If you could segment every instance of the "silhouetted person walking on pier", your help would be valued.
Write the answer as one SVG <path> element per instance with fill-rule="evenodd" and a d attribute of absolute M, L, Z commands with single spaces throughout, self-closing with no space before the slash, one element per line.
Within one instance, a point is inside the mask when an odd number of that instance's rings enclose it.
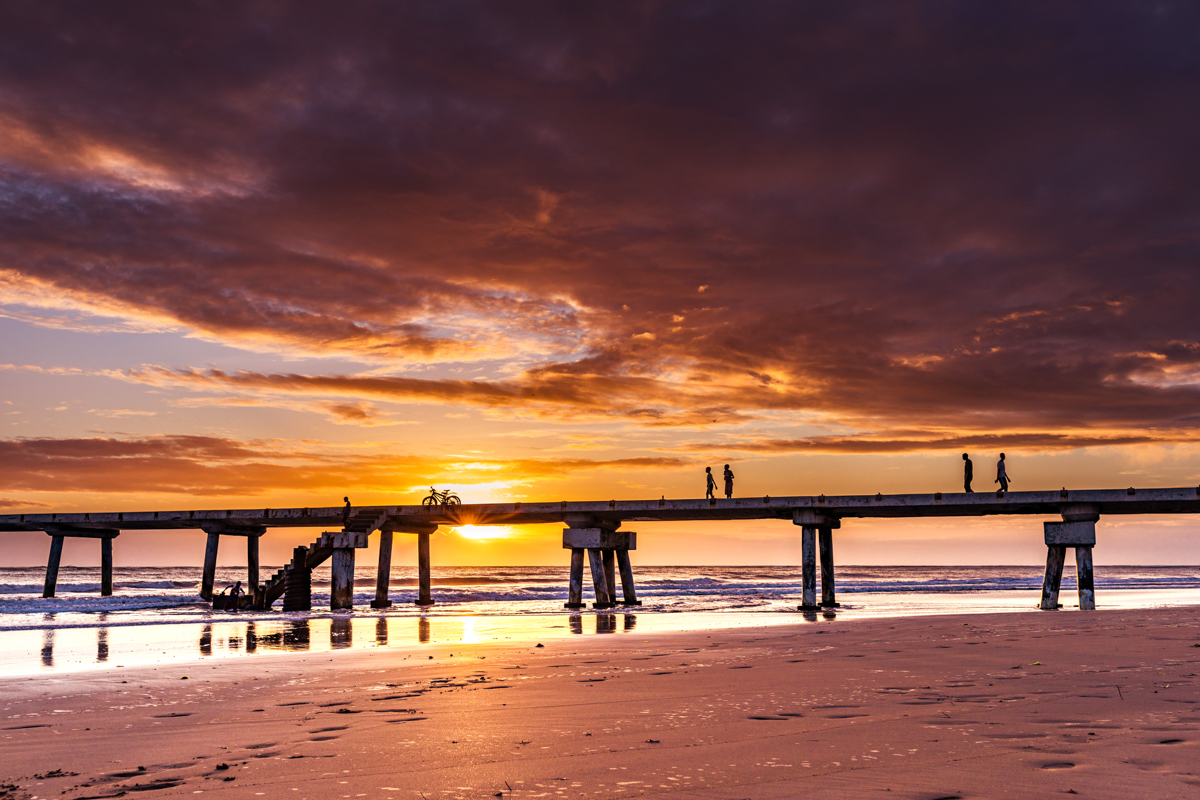
<path fill-rule="evenodd" d="M 716 483 L 712 475 L 711 467 L 706 467 L 706 492 L 705 499 L 715 499 L 715 495 Z"/>
<path fill-rule="evenodd" d="M 973 493 L 971 486 L 973 478 L 973 464 L 967 453 L 963 453 L 962 458 L 964 462 L 964 489 L 966 493 Z"/>
<path fill-rule="evenodd" d="M 1001 452 L 1000 458 L 997 464 L 997 473 L 996 482 L 1000 484 L 1000 492 L 1005 494 L 1008 490 L 1009 479 L 1006 472 L 1005 454 Z"/>
<path fill-rule="evenodd" d="M 345 506 L 344 506 L 342 518 L 343 526 L 347 524 L 352 512 L 352 507 L 348 497 L 344 497 Z"/>
<path fill-rule="evenodd" d="M 724 481 L 725 495 L 727 499 L 731 499 L 733 491 L 733 487 L 734 475 L 727 463 L 724 467 L 724 474 L 723 472 Z"/>

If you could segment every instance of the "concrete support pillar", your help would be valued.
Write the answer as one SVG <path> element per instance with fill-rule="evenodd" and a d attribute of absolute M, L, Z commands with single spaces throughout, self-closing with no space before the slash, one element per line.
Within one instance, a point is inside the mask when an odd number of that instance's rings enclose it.
<path fill-rule="evenodd" d="M 602 551 L 596 548 L 588 548 L 588 554 L 593 581 L 596 601 L 592 606 L 597 609 L 613 608 L 613 604 L 608 593 L 608 582 L 605 574 Z"/>
<path fill-rule="evenodd" d="M 1095 605 L 1092 550 L 1096 542 L 1095 525 L 1099 518 L 1099 509 L 1093 505 L 1077 504 L 1064 506 L 1062 510 L 1063 522 L 1044 522 L 1045 542 L 1049 550 L 1041 609 L 1058 608 L 1057 599 L 1066 547 L 1074 547 L 1076 554 L 1079 601 L 1080 610 L 1095 610 Z"/>
<path fill-rule="evenodd" d="M 1092 546 L 1077 546 L 1075 550 L 1076 556 L 1079 606 L 1081 611 L 1095 610 L 1095 601 L 1092 552 Z"/>
<path fill-rule="evenodd" d="M 426 607 L 435 605 L 431 595 L 430 533 L 418 533 L 418 555 L 419 589 L 418 598 L 415 602 L 419 606 Z"/>
<path fill-rule="evenodd" d="M 1039 608 L 1043 610 L 1055 610 L 1061 607 L 1058 601 L 1059 593 L 1064 566 L 1066 547 L 1058 544 L 1049 546 L 1041 600 Z"/>
<path fill-rule="evenodd" d="M 616 580 L 615 557 L 615 550 L 610 548 L 606 548 L 602 552 L 606 583 L 606 587 L 609 601 L 615 605 L 616 601 Z"/>
<path fill-rule="evenodd" d="M 630 558 L 628 549 L 617 549 L 615 553 L 620 572 L 623 595 L 622 604 L 628 606 L 638 606 L 642 605 L 641 601 L 637 600 L 634 585 Z"/>
<path fill-rule="evenodd" d="M 822 526 L 819 530 L 819 544 L 821 572 L 822 599 L 820 606 L 827 608 L 835 608 L 841 605 L 836 602 L 835 591 L 832 528 Z"/>
<path fill-rule="evenodd" d="M 55 534 L 51 539 L 51 545 L 48 560 L 43 594 L 43 598 L 51 598 L 55 597 L 57 579 L 60 566 L 64 537 Z"/>
<path fill-rule="evenodd" d="M 283 611 L 311 611 L 311 571 L 307 565 L 308 549 L 304 546 L 297 546 L 294 551 L 293 559 L 285 574 L 285 585 L 283 603 Z"/>
<path fill-rule="evenodd" d="M 563 548 L 571 550 L 572 556 L 569 594 L 567 608 L 582 608 L 583 556 L 587 553 L 592 575 L 596 601 L 593 606 L 601 610 L 615 606 L 617 565 L 620 560 L 622 586 L 628 605 L 639 605 L 634 594 L 631 568 L 629 564 L 628 551 L 636 548 L 636 532 L 617 530 L 613 527 L 570 527 L 563 530 Z M 569 523 L 582 524 L 582 520 L 567 519 Z M 609 521 L 605 524 L 620 524 Z"/>
<path fill-rule="evenodd" d="M 261 598 L 259 574 L 259 536 L 247 536 L 247 594 L 250 599 L 251 608 L 258 609 L 261 605 Z"/>
<path fill-rule="evenodd" d="M 565 608 L 574 609 L 582 608 L 586 605 L 582 600 L 583 574 L 583 564 L 585 552 L 585 548 L 572 548 L 569 581 L 569 596 Z"/>
<path fill-rule="evenodd" d="M 815 610 L 819 608 L 816 602 L 816 542 L 817 528 L 809 525 L 803 525 L 802 530 L 802 603 L 799 610 Z"/>
<path fill-rule="evenodd" d="M 371 601 L 371 607 L 377 609 L 389 608 L 392 604 L 389 597 L 391 560 L 393 537 L 393 532 L 389 530 L 380 530 L 380 538 L 378 567 L 375 598 Z"/>
<path fill-rule="evenodd" d="M 330 606 L 331 610 L 353 610 L 355 551 L 353 547 L 339 547 L 334 549 L 331 560 L 332 574 Z"/>
<path fill-rule="evenodd" d="M 213 590 L 220 533 L 210 532 L 208 534 L 203 567 L 200 597 L 205 600 L 211 602 L 213 595 Z"/>
<path fill-rule="evenodd" d="M 101 596 L 111 596 L 113 592 L 113 537 L 105 537 L 101 539 Z"/>

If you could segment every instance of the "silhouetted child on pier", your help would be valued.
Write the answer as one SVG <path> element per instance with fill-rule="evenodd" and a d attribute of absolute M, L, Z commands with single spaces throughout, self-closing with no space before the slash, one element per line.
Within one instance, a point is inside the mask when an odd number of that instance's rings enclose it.
<path fill-rule="evenodd" d="M 706 467 L 706 492 L 705 499 L 715 499 L 715 495 L 716 483 L 713 477 L 711 467 Z"/>
<path fill-rule="evenodd" d="M 973 478 L 973 463 L 969 458 L 968 453 L 963 453 L 962 458 L 964 462 L 964 489 L 966 493 L 973 493 L 971 486 Z"/>
<path fill-rule="evenodd" d="M 1005 454 L 1001 452 L 1000 458 L 997 464 L 997 476 L 995 482 L 1000 484 L 999 493 L 1006 493 L 1008 490 L 1009 478 L 1006 473 Z"/>
<path fill-rule="evenodd" d="M 348 497 L 344 497 L 345 506 L 344 506 L 342 518 L 343 526 L 347 524 L 352 512 L 352 507 Z"/>
<path fill-rule="evenodd" d="M 731 499 L 733 491 L 733 487 L 734 475 L 727 463 L 724 467 L 724 473 L 725 495 L 727 499 Z"/>

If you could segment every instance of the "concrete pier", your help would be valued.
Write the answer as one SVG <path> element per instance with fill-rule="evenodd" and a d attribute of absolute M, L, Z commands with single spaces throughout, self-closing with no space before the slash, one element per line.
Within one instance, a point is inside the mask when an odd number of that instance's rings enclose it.
<path fill-rule="evenodd" d="M 113 591 L 113 540 L 120 535 L 120 530 L 105 528 L 76 528 L 71 526 L 52 524 L 44 528 L 45 532 L 52 537 L 43 591 L 43 598 L 55 597 L 63 547 L 66 538 L 79 538 L 100 539 L 101 551 L 101 596 L 111 596 Z"/>
<path fill-rule="evenodd" d="M 624 522 L 639 521 L 790 519 L 801 528 L 804 608 L 836 605 L 832 532 L 846 519 L 1062 514 L 1062 522 L 1046 523 L 1047 567 L 1041 607 L 1056 608 L 1065 548 L 1075 546 L 1080 582 L 1080 609 L 1091 610 L 1095 602 L 1092 563 L 1096 521 L 1101 515 L 1200 514 L 1200 487 L 1135 489 L 1119 489 L 929 494 L 753 497 L 730 499 L 665 499 L 372 507 L 359 509 L 340 533 L 355 537 L 351 543 L 337 545 L 325 534 L 308 548 L 307 569 L 315 568 L 340 550 L 367 547 L 367 537 L 387 524 L 393 532 L 433 531 L 439 525 L 506 525 L 564 523 L 571 529 L 615 533 Z M 209 533 L 201 579 L 201 596 L 211 600 L 220 537 L 279 527 L 324 527 L 343 524 L 342 506 L 311 508 L 12 514 L 0 515 L 0 531 L 44 531 L 52 536 L 116 535 L 120 530 L 154 530 L 201 529 Z M 572 550 L 568 608 L 582 605 L 584 554 L 593 562 L 593 583 L 600 579 L 597 602 L 615 603 L 615 574 L 620 571 L 626 603 L 633 602 L 632 571 L 626 569 L 624 547 L 598 539 L 595 544 L 563 544 Z M 427 535 L 419 543 L 418 568 L 421 577 L 417 603 L 431 604 Z M 286 572 L 282 569 L 263 585 L 258 603 L 265 607 L 285 593 Z M 53 595 L 62 549 L 52 541 L 44 593 Z M 344 574 L 346 561 L 354 555 L 342 553 L 338 596 L 344 598 L 352 589 Z M 257 561 L 248 542 L 248 578 L 252 591 L 258 579 L 253 568 Z M 822 586 L 819 604 L 816 593 L 818 551 Z M 111 591 L 111 568 L 104 586 Z M 375 598 L 381 597 L 378 577 Z"/>

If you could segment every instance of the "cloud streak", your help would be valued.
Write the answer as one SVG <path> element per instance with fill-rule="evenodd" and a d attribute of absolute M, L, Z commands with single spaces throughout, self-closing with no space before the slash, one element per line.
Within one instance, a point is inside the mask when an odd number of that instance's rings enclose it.
<path fill-rule="evenodd" d="M 325 494 L 349 491 L 384 493 L 410 492 L 431 482 L 461 486 L 494 483 L 498 476 L 513 484 L 528 480 L 561 478 L 580 471 L 676 469 L 694 464 L 687 456 L 657 456 L 611 459 L 511 459 L 476 456 L 426 456 L 388 452 L 384 447 L 368 452 L 274 441 L 241 441 L 222 437 L 170 435 L 145 437 L 41 438 L 0 440 L 0 483 L 9 492 L 98 492 L 117 495 L 171 494 L 210 497 L 233 496 L 253 497 L 281 490 Z M 5 508 L 44 507 L 42 503 L 14 498 L 4 500 Z"/>

